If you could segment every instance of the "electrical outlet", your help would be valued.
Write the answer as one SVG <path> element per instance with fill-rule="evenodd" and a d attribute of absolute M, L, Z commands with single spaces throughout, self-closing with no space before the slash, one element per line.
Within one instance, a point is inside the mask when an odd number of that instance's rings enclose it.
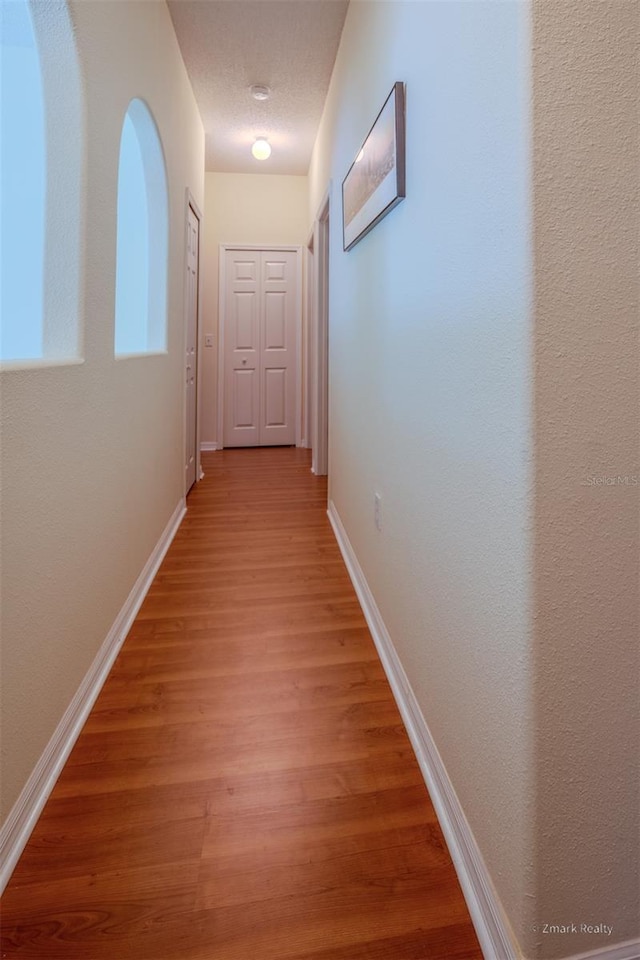
<path fill-rule="evenodd" d="M 213 347 L 214 345 L 214 336 L 212 335 L 205 335 L 205 347 Z"/>
<path fill-rule="evenodd" d="M 374 497 L 374 520 L 376 528 L 380 531 L 382 528 L 382 499 L 381 494 L 375 492 Z"/>

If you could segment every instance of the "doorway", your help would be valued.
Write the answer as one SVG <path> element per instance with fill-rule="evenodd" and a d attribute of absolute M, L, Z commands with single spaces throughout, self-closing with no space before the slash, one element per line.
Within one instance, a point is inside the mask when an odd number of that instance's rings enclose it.
<path fill-rule="evenodd" d="M 192 198 L 187 196 L 186 238 L 186 284 L 185 383 L 185 495 L 195 483 L 199 473 L 197 408 L 198 404 L 198 345 L 199 283 L 200 223 L 200 217 Z"/>
<path fill-rule="evenodd" d="M 311 422 L 312 470 L 316 475 L 323 476 L 328 474 L 329 387 L 329 250 L 330 228 L 330 199 L 328 190 L 319 209 L 314 226 L 312 244 L 313 281 L 311 328 L 309 340 L 309 353 L 308 366 L 311 388 L 310 417 Z"/>
<path fill-rule="evenodd" d="M 300 249 L 296 247 L 268 247 L 222 246 L 220 253 L 219 434 L 225 447 L 296 445 L 299 441 L 301 290 L 301 264 Z"/>

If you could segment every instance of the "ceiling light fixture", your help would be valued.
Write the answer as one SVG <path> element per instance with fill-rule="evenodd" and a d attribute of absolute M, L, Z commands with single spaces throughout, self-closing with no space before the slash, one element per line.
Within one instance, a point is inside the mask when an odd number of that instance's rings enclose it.
<path fill-rule="evenodd" d="M 251 150 L 253 157 L 258 160 L 267 160 L 271 154 L 271 146 L 265 138 L 259 138 L 255 140 Z"/>
<path fill-rule="evenodd" d="M 261 84 L 255 84 L 250 87 L 251 94 L 255 100 L 260 101 L 264 101 L 269 99 L 271 91 L 269 87 L 265 85 Z"/>

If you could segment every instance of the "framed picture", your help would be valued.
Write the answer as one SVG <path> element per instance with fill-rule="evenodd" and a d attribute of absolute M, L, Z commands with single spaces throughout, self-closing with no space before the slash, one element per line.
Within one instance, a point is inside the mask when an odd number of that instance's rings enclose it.
<path fill-rule="evenodd" d="M 343 209 L 343 245 L 346 252 L 360 240 L 405 197 L 405 106 L 404 83 L 396 82 L 342 183 Z"/>

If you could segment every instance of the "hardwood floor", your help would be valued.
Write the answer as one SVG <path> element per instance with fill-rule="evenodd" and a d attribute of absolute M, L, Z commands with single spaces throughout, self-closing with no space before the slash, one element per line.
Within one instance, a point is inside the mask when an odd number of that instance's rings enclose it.
<path fill-rule="evenodd" d="M 481 954 L 456 877 L 413 753 L 326 517 L 326 483 L 310 473 L 307 451 L 281 449 L 229 450 L 203 456 L 206 477 L 189 496 L 188 513 L 3 897 L 2 957 L 85 960 L 481 960 Z"/>

